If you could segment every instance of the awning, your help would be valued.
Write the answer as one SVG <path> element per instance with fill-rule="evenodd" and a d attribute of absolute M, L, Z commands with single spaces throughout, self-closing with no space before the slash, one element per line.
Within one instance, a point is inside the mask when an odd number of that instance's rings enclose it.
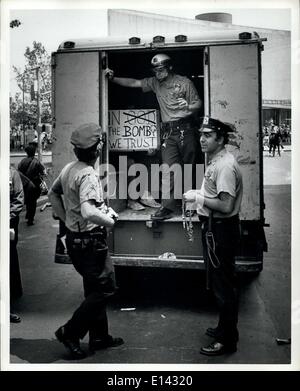
<path fill-rule="evenodd" d="M 282 109 L 291 110 L 291 105 L 287 105 L 277 104 L 276 103 L 272 104 L 268 103 L 270 104 L 264 104 L 262 105 L 262 109 Z"/>

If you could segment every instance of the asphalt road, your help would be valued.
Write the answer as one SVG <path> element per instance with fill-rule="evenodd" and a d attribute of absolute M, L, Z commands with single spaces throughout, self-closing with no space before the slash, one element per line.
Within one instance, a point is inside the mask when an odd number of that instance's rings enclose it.
<path fill-rule="evenodd" d="M 126 343 L 120 347 L 108 349 L 89 356 L 80 362 L 98 364 L 107 363 L 142 364 L 146 363 L 169 364 L 286 364 L 290 362 L 290 345 L 277 345 L 275 338 L 290 338 L 290 269 L 291 198 L 290 173 L 290 152 L 284 152 L 281 157 L 269 158 L 266 152 L 264 157 L 265 171 L 265 187 L 266 221 L 271 226 L 265 229 L 270 251 L 265 256 L 264 269 L 258 277 L 247 278 L 241 276 L 240 315 L 239 319 L 240 339 L 239 348 L 236 353 L 215 358 L 206 357 L 199 354 L 200 345 L 210 343 L 210 338 L 204 335 L 205 328 L 216 325 L 217 312 L 213 298 L 205 289 L 203 272 L 155 269 L 117 269 L 117 277 L 120 289 L 109 305 L 109 319 L 111 333 L 115 336 L 122 336 Z M 27 227 L 22 213 L 20 227 L 19 252 L 23 279 L 24 295 L 16 304 L 16 311 L 20 313 L 23 321 L 19 324 L 10 324 L 11 335 L 10 356 L 11 363 L 29 363 L 62 364 L 71 363 L 63 347 L 54 337 L 54 331 L 65 322 L 82 299 L 82 290 L 80 278 L 70 265 L 60 265 L 53 262 L 57 222 L 51 218 L 51 208 L 47 208 L 44 212 L 37 211 L 36 224 L 31 227 Z M 82 342 L 83 349 L 87 349 L 87 339 Z"/>

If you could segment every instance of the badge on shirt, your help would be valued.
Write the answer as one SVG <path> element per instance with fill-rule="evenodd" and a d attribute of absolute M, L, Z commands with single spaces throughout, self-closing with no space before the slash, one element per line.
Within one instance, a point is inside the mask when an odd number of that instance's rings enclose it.
<path fill-rule="evenodd" d="M 182 98 L 184 96 L 184 92 L 182 90 L 182 85 L 178 83 L 174 83 L 173 88 L 173 94 L 172 94 L 175 99 Z"/>

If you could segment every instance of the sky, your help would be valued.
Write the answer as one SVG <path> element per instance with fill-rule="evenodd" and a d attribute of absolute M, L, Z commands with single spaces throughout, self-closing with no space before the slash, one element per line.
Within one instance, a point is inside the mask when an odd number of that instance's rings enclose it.
<path fill-rule="evenodd" d="M 27 46 L 32 47 L 33 41 L 38 41 L 42 43 L 49 54 L 57 49 L 61 42 L 70 38 L 89 38 L 107 35 L 107 8 L 93 9 L 61 9 L 51 7 L 54 9 L 26 9 L 10 10 L 9 20 L 17 19 L 21 21 L 21 25 L 17 28 L 10 29 L 10 91 L 13 96 L 19 90 L 14 80 L 15 76 L 12 70 L 12 64 L 23 70 L 25 63 L 24 53 Z M 145 8 L 145 2 L 143 2 L 143 8 L 135 7 L 131 9 L 147 12 L 194 19 L 197 14 L 211 11 L 216 12 L 228 12 L 232 14 L 233 18 L 233 24 L 249 26 L 289 30 L 291 21 L 290 9 L 264 9 L 260 8 L 252 9 L 241 8 L 243 9 L 219 8 L 211 9 L 196 7 L 174 8 L 174 2 L 172 8 L 155 8 L 151 7 Z"/>

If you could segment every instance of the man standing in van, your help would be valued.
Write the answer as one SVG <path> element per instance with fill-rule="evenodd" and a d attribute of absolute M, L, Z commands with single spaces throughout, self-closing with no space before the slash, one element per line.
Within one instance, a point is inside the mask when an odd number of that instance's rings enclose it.
<path fill-rule="evenodd" d="M 54 212 L 60 220 L 66 224 L 66 242 L 68 253 L 76 270 L 83 278 L 84 293 L 85 299 L 68 321 L 55 332 L 56 337 L 67 349 L 75 360 L 86 357 L 86 353 L 81 349 L 79 341 L 89 332 L 89 346 L 92 351 L 120 345 L 124 343 L 123 338 L 113 338 L 108 332 L 108 322 L 106 310 L 106 304 L 109 297 L 113 295 L 115 288 L 114 269 L 108 253 L 106 227 L 113 227 L 118 215 L 111 208 L 107 208 L 104 202 L 102 189 L 99 177 L 94 168 L 96 162 L 100 154 L 103 144 L 101 140 L 101 129 L 97 124 L 90 123 L 79 126 L 71 135 L 71 143 L 74 147 L 74 152 L 78 160 L 67 164 L 54 182 L 49 192 L 49 196 Z"/>
<path fill-rule="evenodd" d="M 176 208 L 176 204 L 174 184 L 176 184 L 177 172 L 172 170 L 173 164 L 195 164 L 196 160 L 197 152 L 196 127 L 194 114 L 201 108 L 201 102 L 194 84 L 187 77 L 175 74 L 173 70 L 171 59 L 168 55 L 162 53 L 154 56 L 151 61 L 152 69 L 155 76 L 139 80 L 139 79 L 115 77 L 113 70 L 107 69 L 106 73 L 109 79 L 115 83 L 125 87 L 140 88 L 145 92 L 153 91 L 156 95 L 160 109 L 162 121 L 162 187 L 162 206 L 152 217 L 153 220 L 163 220 L 171 217 Z"/>
<path fill-rule="evenodd" d="M 239 336 L 237 327 L 238 319 L 238 301 L 237 284 L 234 265 L 235 257 L 240 238 L 239 219 L 239 214 L 242 197 L 243 187 L 241 171 L 233 155 L 226 150 L 224 145 L 228 143 L 228 132 L 233 131 L 229 126 L 218 120 L 205 117 L 200 131 L 200 142 L 202 151 L 207 155 L 207 165 L 201 189 L 188 191 L 182 196 L 191 207 L 196 208 L 202 225 L 202 239 L 204 259 L 209 272 L 209 280 L 219 308 L 219 321 L 216 328 L 208 328 L 206 334 L 214 338 L 214 342 L 207 346 L 201 348 L 200 353 L 210 356 L 220 355 L 226 353 L 235 352 Z"/>

